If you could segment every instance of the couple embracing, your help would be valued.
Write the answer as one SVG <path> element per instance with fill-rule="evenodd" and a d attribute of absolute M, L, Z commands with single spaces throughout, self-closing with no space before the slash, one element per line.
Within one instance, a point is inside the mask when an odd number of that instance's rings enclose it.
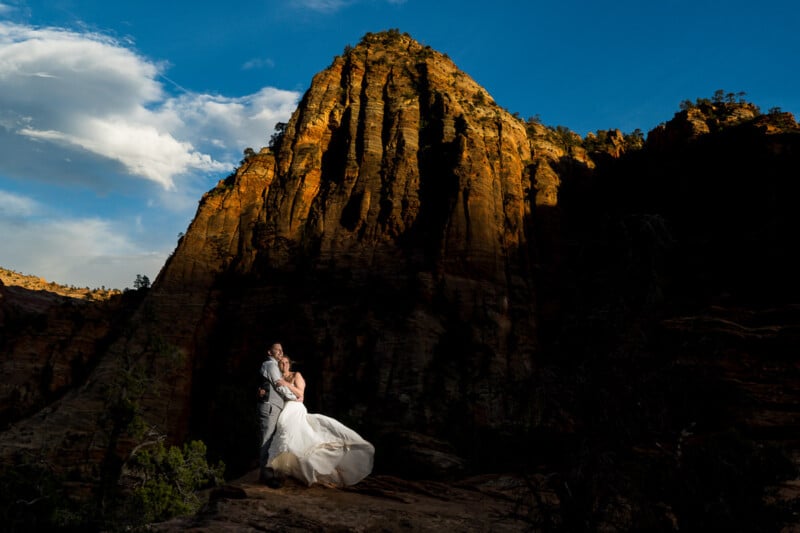
<path fill-rule="evenodd" d="M 354 431 L 332 418 L 319 414 L 309 414 L 304 404 L 305 381 L 299 372 L 292 372 L 290 359 L 285 356 L 281 344 L 273 344 L 267 352 L 267 357 L 261 367 L 262 384 L 258 392 L 258 410 L 261 435 L 259 456 L 260 480 L 272 488 L 280 487 L 285 476 L 290 476 L 308 484 L 319 483 L 337 486 L 351 485 L 359 482 L 371 472 L 373 464 L 374 447 Z"/>

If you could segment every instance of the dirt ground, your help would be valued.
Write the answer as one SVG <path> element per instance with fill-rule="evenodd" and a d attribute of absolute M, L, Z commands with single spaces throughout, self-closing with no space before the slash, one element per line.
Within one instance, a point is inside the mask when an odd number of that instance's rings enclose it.
<path fill-rule="evenodd" d="M 372 476 L 351 488 L 335 488 L 317 485 L 309 487 L 288 479 L 282 488 L 272 489 L 258 483 L 256 470 L 245 476 L 211 492 L 208 503 L 197 515 L 152 525 L 153 531 L 228 532 L 272 531 L 283 532 L 317 531 L 394 532 L 399 531 L 478 532 L 512 532 L 548 529 L 556 524 L 549 521 L 558 502 L 555 494 L 537 487 L 545 480 L 509 475 L 489 475 L 450 484 L 410 481 L 388 476 Z"/>

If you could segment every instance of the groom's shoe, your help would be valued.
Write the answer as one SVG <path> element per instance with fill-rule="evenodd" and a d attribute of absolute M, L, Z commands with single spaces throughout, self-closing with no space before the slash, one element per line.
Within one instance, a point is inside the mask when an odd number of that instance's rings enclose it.
<path fill-rule="evenodd" d="M 265 484 L 266 484 L 268 480 L 274 477 L 274 470 L 270 468 L 266 467 L 261 467 L 259 470 L 259 482 Z"/>
<path fill-rule="evenodd" d="M 283 480 L 277 477 L 268 480 L 264 483 L 270 488 L 275 489 L 281 488 L 283 485 Z"/>
<path fill-rule="evenodd" d="M 273 469 L 269 467 L 266 467 L 261 469 L 259 480 L 264 484 L 271 488 L 279 488 L 283 485 L 283 481 Z"/>

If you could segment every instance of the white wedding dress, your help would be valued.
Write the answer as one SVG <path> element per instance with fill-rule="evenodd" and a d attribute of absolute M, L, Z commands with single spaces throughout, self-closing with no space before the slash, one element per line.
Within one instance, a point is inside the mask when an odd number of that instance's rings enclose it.
<path fill-rule="evenodd" d="M 373 465 L 374 447 L 357 433 L 336 420 L 321 414 L 309 414 L 304 404 L 298 401 L 287 401 L 279 417 L 276 430 L 269 451 L 270 461 L 267 465 L 277 471 L 300 480 L 310 485 L 314 483 L 323 483 L 343 486 L 356 484 L 371 473 Z"/>

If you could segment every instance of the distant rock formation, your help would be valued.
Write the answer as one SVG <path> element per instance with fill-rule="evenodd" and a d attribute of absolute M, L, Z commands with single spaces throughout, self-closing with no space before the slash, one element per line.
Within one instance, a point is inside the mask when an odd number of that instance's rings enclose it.
<path fill-rule="evenodd" d="M 95 290 L 66 287 L 35 277 L 0 268 L 0 354 L 0 374 L 5 377 L 0 384 L 0 427 L 38 412 L 71 390 L 81 386 L 102 353 L 101 347 L 111 334 L 113 318 L 120 308 L 121 292 L 114 290 Z"/>

